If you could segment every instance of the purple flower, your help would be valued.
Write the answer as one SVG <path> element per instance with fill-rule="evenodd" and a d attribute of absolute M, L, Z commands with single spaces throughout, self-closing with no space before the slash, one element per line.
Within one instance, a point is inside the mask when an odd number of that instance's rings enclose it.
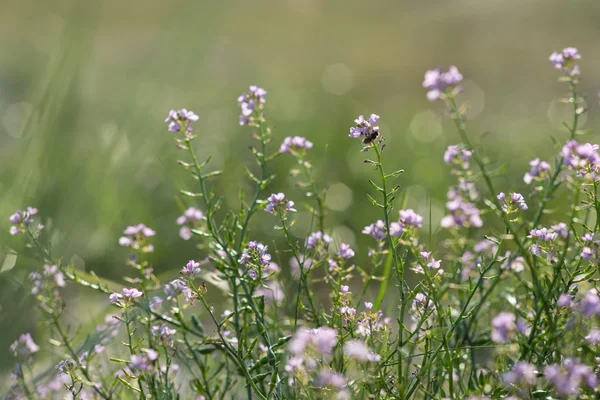
<path fill-rule="evenodd" d="M 574 304 L 572 299 L 570 295 L 564 293 L 562 294 L 561 294 L 557 300 L 556 304 L 557 306 L 562 308 L 566 307 L 570 307 Z"/>
<path fill-rule="evenodd" d="M 448 229 L 458 227 L 466 228 L 471 227 L 478 228 L 484 225 L 480 215 L 480 211 L 474 204 L 464 201 L 461 197 L 456 197 L 446 203 L 446 207 L 450 214 L 441 219 L 441 226 Z"/>
<path fill-rule="evenodd" d="M 182 269 L 180 273 L 184 276 L 189 277 L 194 277 L 198 275 L 200 271 L 200 263 L 197 262 L 193 260 L 190 260 Z"/>
<path fill-rule="evenodd" d="M 432 310 L 434 307 L 434 303 L 430 300 L 429 300 L 425 294 L 421 293 L 417 293 L 414 298 L 413 301 L 412 306 L 411 308 L 413 312 L 422 313 L 426 311 Z"/>
<path fill-rule="evenodd" d="M 596 345 L 600 344 L 600 329 L 594 328 L 593 328 L 585 338 L 585 339 L 588 343 L 592 345 Z"/>
<path fill-rule="evenodd" d="M 183 127 L 187 133 L 191 133 L 192 130 L 191 123 L 197 121 L 199 118 L 195 113 L 186 109 L 182 109 L 177 111 L 171 110 L 168 115 L 164 122 L 168 124 L 168 130 L 171 132 L 180 132 Z"/>
<path fill-rule="evenodd" d="M 550 164 L 544 161 L 541 161 L 538 157 L 529 163 L 530 167 L 530 171 L 524 175 L 524 182 L 528 185 L 532 183 L 534 179 L 538 178 L 539 179 L 545 177 L 546 173 L 550 170 Z"/>
<path fill-rule="evenodd" d="M 120 299 L 120 295 L 117 293 L 113 293 L 109 295 L 109 300 L 110 304 L 114 304 L 118 303 L 119 299 Z"/>
<path fill-rule="evenodd" d="M 435 101 L 443 97 L 445 90 L 453 88 L 462 81 L 463 77 L 455 66 L 450 66 L 447 72 L 440 68 L 430 70 L 425 73 L 424 79 L 422 86 L 428 90 L 427 97 L 429 101 Z"/>
<path fill-rule="evenodd" d="M 463 149 L 456 145 L 449 146 L 444 154 L 444 162 L 447 164 L 451 164 L 458 165 L 461 169 L 465 170 L 469 168 L 469 160 L 472 155 L 471 151 Z"/>
<path fill-rule="evenodd" d="M 159 326 L 153 326 L 151 330 L 152 334 L 157 340 L 157 344 L 162 345 L 173 346 L 174 340 L 174 335 L 176 334 L 176 330 L 171 328 L 167 324 L 162 324 Z"/>
<path fill-rule="evenodd" d="M 179 279 L 175 279 L 164 286 L 164 291 L 167 295 L 167 300 L 171 300 L 175 298 L 179 295 L 183 293 L 186 299 L 189 300 L 193 297 L 193 293 L 190 289 L 185 282 Z"/>
<path fill-rule="evenodd" d="M 516 318 L 514 314 L 506 312 L 502 312 L 492 319 L 492 328 L 491 339 L 495 342 L 500 343 L 504 343 L 508 342 L 509 336 L 516 328 Z"/>
<path fill-rule="evenodd" d="M 561 153 L 565 164 L 568 168 L 576 171 L 578 177 L 583 177 L 590 176 L 597 179 L 597 172 L 600 165 L 600 156 L 598 153 L 599 146 L 588 143 L 584 144 L 579 144 L 577 141 L 573 140 L 563 146 Z"/>
<path fill-rule="evenodd" d="M 306 249 L 315 249 L 322 245 L 326 247 L 332 242 L 332 238 L 326 234 L 319 231 L 313 233 L 307 238 L 306 245 Z"/>
<path fill-rule="evenodd" d="M 359 340 L 352 340 L 344 343 L 344 355 L 361 363 L 372 362 L 376 362 L 380 360 L 381 356 L 372 352 L 367 345 L 363 341 Z"/>
<path fill-rule="evenodd" d="M 501 205 L 504 212 L 508 214 L 519 211 L 526 211 L 528 208 L 527 204 L 526 204 L 523 196 L 519 193 L 511 193 L 509 199 L 507 200 L 506 196 L 502 191 L 497 197 L 497 198 Z"/>
<path fill-rule="evenodd" d="M 349 290 L 349 286 L 343 285 L 341 285 L 340 290 L 340 295 L 347 295 L 353 293 Z"/>
<path fill-rule="evenodd" d="M 594 258 L 594 252 L 591 248 L 586 246 L 582 248 L 581 257 L 584 259 L 588 260 Z"/>
<path fill-rule="evenodd" d="M 306 138 L 298 136 L 292 137 L 286 137 L 280 147 L 280 153 L 304 154 L 313 147 L 313 143 L 307 140 Z"/>
<path fill-rule="evenodd" d="M 419 215 L 411 209 L 404 210 L 399 210 L 399 222 L 392 222 L 390 225 L 390 235 L 393 236 L 399 237 L 403 235 L 405 231 L 409 230 L 414 231 L 414 229 L 422 227 L 423 221 L 423 217 Z"/>
<path fill-rule="evenodd" d="M 367 226 L 363 229 L 362 233 L 370 236 L 379 241 L 384 240 L 386 237 L 385 229 L 385 225 L 384 221 L 380 220 L 377 221 Z"/>
<path fill-rule="evenodd" d="M 25 211 L 18 210 L 13 214 L 9 217 L 9 221 L 12 225 L 9 230 L 9 233 L 13 236 L 26 231 L 29 225 L 33 224 L 33 216 L 38 213 L 38 208 L 28 207 Z M 39 230 L 43 227 L 41 224 Z"/>
<path fill-rule="evenodd" d="M 237 102 L 241 109 L 241 114 L 239 118 L 240 125 L 248 125 L 252 126 L 256 125 L 256 117 L 255 113 L 263 110 L 266 102 L 265 95 L 268 93 L 263 89 L 253 85 L 249 87 L 249 93 L 244 93 L 238 97 Z"/>
<path fill-rule="evenodd" d="M 552 230 L 544 227 L 540 229 L 534 229 L 530 230 L 530 234 L 526 237 L 536 239 L 536 241 L 547 242 L 551 242 L 555 240 L 557 238 L 558 234 Z"/>
<path fill-rule="evenodd" d="M 583 298 L 581 302 L 581 312 L 584 317 L 588 318 L 594 315 L 600 316 L 600 299 L 596 290 L 596 289 L 592 288 L 587 291 Z"/>
<path fill-rule="evenodd" d="M 568 47 L 559 52 L 554 52 L 550 55 L 549 60 L 553 65 L 555 69 L 563 71 L 569 75 L 579 75 L 579 66 L 574 63 L 577 60 L 582 59 L 576 48 L 572 47 Z"/>
<path fill-rule="evenodd" d="M 204 217 L 203 212 L 193 207 L 189 207 L 184 213 L 184 214 L 177 218 L 176 223 L 181 226 L 179 233 L 181 238 L 184 240 L 189 240 L 192 235 L 191 228 L 197 227 Z"/>
<path fill-rule="evenodd" d="M 128 301 L 132 301 L 132 300 L 140 297 L 143 296 L 143 293 L 135 288 L 123 288 L 121 294 L 124 299 Z"/>
<path fill-rule="evenodd" d="M 519 388 L 523 388 L 523 386 L 531 386 L 535 384 L 537 377 L 537 373 L 534 366 L 525 361 L 521 361 L 516 363 L 510 371 L 505 373 L 502 375 L 503 379 L 506 384 L 511 386 L 515 386 Z"/>
<path fill-rule="evenodd" d="M 589 389 L 594 389 L 597 384 L 597 380 L 596 376 L 591 368 L 584 364 L 580 364 L 575 358 L 566 358 L 563 363 L 563 368 L 556 364 L 551 365 L 545 368 L 544 373 L 546 379 L 557 391 L 562 396 L 572 396 L 578 394 L 582 381 Z"/>
<path fill-rule="evenodd" d="M 334 347 L 336 346 L 338 338 L 338 334 L 337 330 L 327 327 L 321 327 L 312 330 L 313 338 L 312 336 L 312 341 L 315 345 L 318 351 L 322 354 L 331 354 Z"/>
<path fill-rule="evenodd" d="M 346 260 L 351 258 L 354 257 L 355 253 L 350 247 L 348 244 L 342 243 L 340 246 L 339 252 L 336 254 L 341 258 Z"/>
<path fill-rule="evenodd" d="M 39 351 L 39 347 L 33 340 L 29 332 L 24 334 L 20 335 L 19 339 L 12 344 L 11 343 L 10 349 L 12 353 L 15 357 L 26 358 L 30 356 L 35 352 Z"/>
<path fill-rule="evenodd" d="M 142 224 L 132 226 L 128 226 L 123 232 L 125 236 L 119 237 L 119 245 L 126 247 L 131 247 L 136 250 L 140 250 L 143 252 L 153 252 L 154 246 L 146 244 L 147 240 L 148 239 L 156 234 L 156 231 Z"/>
<path fill-rule="evenodd" d="M 366 144 L 373 142 L 379 135 L 379 126 L 375 125 L 380 117 L 375 114 L 371 114 L 369 119 L 365 119 L 363 115 L 361 115 L 356 119 L 354 120 L 355 126 L 350 128 L 349 136 L 356 139 L 363 138 L 363 143 Z"/>
<path fill-rule="evenodd" d="M 550 227 L 555 232 L 556 232 L 564 239 L 565 239 L 569 236 L 568 227 L 565 223 L 561 222 L 557 224 Z"/>
<path fill-rule="evenodd" d="M 265 211 L 276 215 L 278 211 L 282 211 L 286 212 L 289 211 L 294 212 L 297 210 L 293 208 L 294 202 L 285 199 L 284 193 L 280 193 L 274 194 L 268 197 L 268 203 L 265 208 Z"/>

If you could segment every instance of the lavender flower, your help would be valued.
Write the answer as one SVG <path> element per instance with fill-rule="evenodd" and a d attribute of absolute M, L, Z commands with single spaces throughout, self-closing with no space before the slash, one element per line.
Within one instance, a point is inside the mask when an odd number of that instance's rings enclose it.
<path fill-rule="evenodd" d="M 425 73 L 424 79 L 422 86 L 428 90 L 427 95 L 427 99 L 430 101 L 434 101 L 443 97 L 445 92 L 449 89 L 453 89 L 462 81 L 463 77 L 455 66 L 450 66 L 447 72 L 440 68 L 430 70 Z"/>
<path fill-rule="evenodd" d="M 375 114 L 371 114 L 369 119 L 365 119 L 363 115 L 361 115 L 356 119 L 354 121 L 356 125 L 350 128 L 349 136 L 356 139 L 363 138 L 363 143 L 366 144 L 373 142 L 379 135 L 379 126 L 375 125 L 380 117 Z"/>
<path fill-rule="evenodd" d="M 441 227 L 450 229 L 458 227 L 465 228 L 471 227 L 478 228 L 483 227 L 483 222 L 480 215 L 481 211 L 473 204 L 465 201 L 460 197 L 456 197 L 446 203 L 446 207 L 450 214 L 441 219 Z"/>
<path fill-rule="evenodd" d="M 563 368 L 556 364 L 551 365 L 545 368 L 544 373 L 545 377 L 550 384 L 554 386 L 557 392 L 562 396 L 572 396 L 578 394 L 582 382 L 589 388 L 594 390 L 597 385 L 597 378 L 593 371 L 589 366 L 579 363 L 575 358 L 566 358 L 563 363 Z"/>
<path fill-rule="evenodd" d="M 381 220 L 379 220 L 367 226 L 363 229 L 362 233 L 368 235 L 372 237 L 376 240 L 381 241 L 385 239 L 386 238 L 385 227 L 385 223 Z"/>
<path fill-rule="evenodd" d="M 193 292 L 191 290 L 185 282 L 179 279 L 175 279 L 164 286 L 164 291 L 167 295 L 167 300 L 171 300 L 175 298 L 180 294 L 184 294 L 186 300 L 190 300 L 193 296 Z"/>
<path fill-rule="evenodd" d="M 326 247 L 332 242 L 332 238 L 330 236 L 319 231 L 313 233 L 307 238 L 306 245 L 306 249 L 316 249 L 321 246 Z"/>
<path fill-rule="evenodd" d="M 544 161 L 541 161 L 538 157 L 529 163 L 530 167 L 530 171 L 524 175 L 524 182 L 529 185 L 536 179 L 543 179 L 546 175 L 546 174 L 550 169 L 550 164 Z"/>
<path fill-rule="evenodd" d="M 265 208 L 265 211 L 273 214 L 277 214 L 279 212 L 285 212 L 289 211 L 294 212 L 297 210 L 293 208 L 294 202 L 285 199 L 284 193 L 280 193 L 274 194 L 268 197 L 268 203 Z"/>
<path fill-rule="evenodd" d="M 444 162 L 447 164 L 451 164 L 459 166 L 461 169 L 466 170 L 469 168 L 469 160 L 472 155 L 471 151 L 463 149 L 456 145 L 449 146 L 444 154 Z"/>
<path fill-rule="evenodd" d="M 290 153 L 296 155 L 303 155 L 309 150 L 313 147 L 313 143 L 307 140 L 306 138 L 298 136 L 292 137 L 286 137 L 280 147 L 280 153 Z"/>
<path fill-rule="evenodd" d="M 594 328 L 590 330 L 589 335 L 585 336 L 585 340 L 591 345 L 596 345 L 600 344 L 600 329 Z"/>
<path fill-rule="evenodd" d="M 267 254 L 268 246 L 267 246 L 255 241 L 249 241 L 247 244 L 239 260 L 238 260 L 240 264 L 248 268 L 248 273 L 252 280 L 256 280 L 258 277 L 258 271 L 262 271 L 270 268 L 272 256 L 268 253 Z"/>
<path fill-rule="evenodd" d="M 369 348 L 363 341 L 357 340 L 352 340 L 344 343 L 344 354 L 348 357 L 360 363 L 372 362 L 376 362 L 380 360 L 381 356 L 372 352 Z"/>
<path fill-rule="evenodd" d="M 556 305 L 561 308 L 574 306 L 573 305 L 574 303 L 570 295 L 569 295 L 565 293 L 561 294 L 557 300 Z"/>
<path fill-rule="evenodd" d="M 530 230 L 530 235 L 526 236 L 529 238 L 532 238 L 540 242 L 546 242 L 546 243 L 554 241 L 557 238 L 558 234 L 552 230 L 544 227 L 543 228 Z"/>
<path fill-rule="evenodd" d="M 174 335 L 176 334 L 176 330 L 171 328 L 167 324 L 162 324 L 159 326 L 153 326 L 151 330 L 152 334 L 157 340 L 157 344 L 162 345 L 166 345 L 172 347 L 174 342 Z"/>
<path fill-rule="evenodd" d="M 135 288 L 123 288 L 121 294 L 122 297 L 127 301 L 132 301 L 137 298 L 143 296 L 143 293 Z"/>
<path fill-rule="evenodd" d="M 147 240 L 151 237 L 155 236 L 156 232 L 152 229 L 142 224 L 132 226 L 128 226 L 123 232 L 124 236 L 120 237 L 119 242 L 120 245 L 126 247 L 131 247 L 135 250 L 140 250 L 143 252 L 153 252 L 154 248 L 152 245 L 146 244 Z"/>
<path fill-rule="evenodd" d="M 198 275 L 200 271 L 200 263 L 197 262 L 193 260 L 190 260 L 182 269 L 180 273 L 182 275 L 189 278 L 192 278 Z"/>
<path fill-rule="evenodd" d="M 392 222 L 390 225 L 390 235 L 398 237 L 402 236 L 404 232 L 408 231 L 412 233 L 418 228 L 422 227 L 423 221 L 423 217 L 419 215 L 412 209 L 407 209 L 403 210 L 399 210 L 399 222 Z"/>
<path fill-rule="evenodd" d="M 189 240 L 192 235 L 191 229 L 197 227 L 204 217 L 203 212 L 193 207 L 189 207 L 184 213 L 184 214 L 177 218 L 177 224 L 181 226 L 179 233 L 180 237 L 184 240 Z"/>
<path fill-rule="evenodd" d="M 537 378 L 537 374 L 534 366 L 524 361 L 520 361 L 515 364 L 511 370 L 507 372 L 502 375 L 504 381 L 507 385 L 514 386 L 521 388 L 534 385 Z"/>
<path fill-rule="evenodd" d="M 574 76 L 579 74 L 579 66 L 574 63 L 577 60 L 582 59 L 576 48 L 572 47 L 564 48 L 561 52 L 554 52 L 550 55 L 549 60 L 553 65 L 555 69 L 563 71 L 569 75 Z"/>
<path fill-rule="evenodd" d="M 168 115 L 164 122 L 168 124 L 168 130 L 171 132 L 181 132 L 182 128 L 188 133 L 191 133 L 192 131 L 191 123 L 197 121 L 199 118 L 195 113 L 186 109 L 182 109 L 177 111 L 171 110 Z"/>
<path fill-rule="evenodd" d="M 491 339 L 495 342 L 502 343 L 506 343 L 509 339 L 509 335 L 516 330 L 516 318 L 514 314 L 506 312 L 500 312 L 492 321 L 492 330 Z"/>
<path fill-rule="evenodd" d="M 592 288 L 587 291 L 583 298 L 581 302 L 581 311 L 583 316 L 587 318 L 595 315 L 600 317 L 600 298 L 597 293 L 596 289 Z"/>
<path fill-rule="evenodd" d="M 132 355 L 129 365 L 132 370 L 139 372 L 149 372 L 153 371 L 154 367 L 154 363 L 158 358 L 158 354 L 155 350 L 147 349 L 145 355 Z"/>
<path fill-rule="evenodd" d="M 237 102 L 241 109 L 241 114 L 239 118 L 240 125 L 246 125 L 255 126 L 256 124 L 257 113 L 260 113 L 264 108 L 266 102 L 265 95 L 268 93 L 263 89 L 254 85 L 249 87 L 249 93 L 244 93 L 238 97 Z"/>
<path fill-rule="evenodd" d="M 11 343 L 10 349 L 12 353 L 15 357 L 26 358 L 30 357 L 34 353 L 38 352 L 40 348 L 33 340 L 29 332 L 24 334 L 20 335 L 19 339 L 12 344 Z"/>
<path fill-rule="evenodd" d="M 348 244 L 342 243 L 340 246 L 339 252 L 337 254 L 339 257 L 346 260 L 351 258 L 354 257 L 355 253 L 350 247 Z"/>
<path fill-rule="evenodd" d="M 527 204 L 526 204 L 523 196 L 519 193 L 511 193 L 510 197 L 507 201 L 506 195 L 502 192 L 496 197 L 500 203 L 502 207 L 502 211 L 508 214 L 519 211 L 526 211 L 528 208 Z"/>
<path fill-rule="evenodd" d="M 561 153 L 565 164 L 570 170 L 575 170 L 578 177 L 591 177 L 597 180 L 598 169 L 600 165 L 600 156 L 598 153 L 599 146 L 588 143 L 584 144 L 579 144 L 577 141 L 573 140 L 563 146 Z"/>
<path fill-rule="evenodd" d="M 9 217 L 9 221 L 12 225 L 9 230 L 9 233 L 14 236 L 20 233 L 26 232 L 28 228 L 33 222 L 33 216 L 38 213 L 38 208 L 28 207 L 26 210 L 18 210 L 13 214 Z"/>

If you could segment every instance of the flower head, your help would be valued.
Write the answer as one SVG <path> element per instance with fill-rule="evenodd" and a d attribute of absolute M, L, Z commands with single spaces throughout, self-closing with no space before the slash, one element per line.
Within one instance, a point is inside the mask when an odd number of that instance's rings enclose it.
<path fill-rule="evenodd" d="M 193 260 L 190 260 L 182 269 L 180 273 L 184 276 L 187 277 L 194 277 L 198 275 L 200 271 L 200 263 Z"/>
<path fill-rule="evenodd" d="M 582 58 L 581 56 L 576 48 L 572 47 L 568 47 L 559 52 L 554 52 L 550 55 L 549 60 L 553 65 L 555 69 L 563 71 L 569 75 L 574 76 L 579 74 L 579 66 L 574 62 Z"/>
<path fill-rule="evenodd" d="M 379 135 L 379 128 L 376 124 L 380 117 L 375 114 L 371 114 L 369 118 L 365 119 L 363 115 L 361 115 L 356 119 L 354 120 L 355 126 L 350 128 L 349 136 L 356 139 L 363 138 L 363 143 L 366 144 L 373 142 Z"/>
<path fill-rule="evenodd" d="M 260 116 L 260 112 L 264 109 L 264 105 L 266 102 L 265 96 L 267 93 L 265 90 L 254 85 L 249 87 L 249 93 L 244 93 L 238 97 L 237 102 L 241 109 L 241 114 L 239 118 L 240 125 L 247 125 L 254 126 L 256 123 L 256 119 Z"/>
<path fill-rule="evenodd" d="M 429 101 L 434 101 L 443 97 L 446 90 L 455 88 L 462 80 L 464 78 L 455 66 L 450 66 L 446 72 L 441 68 L 430 70 L 425 73 L 424 79 L 422 86 L 428 90 L 427 97 Z"/>
<path fill-rule="evenodd" d="M 168 125 L 168 130 L 171 132 L 181 132 L 183 128 L 186 133 L 192 133 L 192 128 L 191 123 L 197 121 L 199 118 L 195 113 L 186 109 L 177 110 L 171 110 L 168 115 L 164 122 Z"/>
<path fill-rule="evenodd" d="M 152 229 L 142 224 L 132 226 L 128 226 L 123 232 L 125 235 L 119 238 L 119 245 L 126 247 L 131 247 L 136 250 L 140 249 L 143 252 L 153 252 L 155 248 L 151 245 L 147 244 L 147 240 L 151 237 L 155 236 L 156 232 Z"/>
<path fill-rule="evenodd" d="M 296 155 L 302 155 L 304 154 L 313 147 L 313 143 L 303 137 L 297 136 L 292 137 L 286 137 L 280 147 L 280 153 L 290 153 Z"/>
<path fill-rule="evenodd" d="M 277 214 L 277 212 L 281 211 L 285 212 L 289 211 L 294 212 L 297 210 L 293 208 L 295 202 L 285 199 L 285 194 L 280 192 L 275 194 L 275 193 L 268 197 L 268 203 L 265 208 L 265 211 L 273 214 Z"/>
<path fill-rule="evenodd" d="M 34 342 L 29 332 L 24 334 L 20 335 L 19 339 L 13 343 L 10 347 L 11 351 L 15 357 L 27 358 L 40 349 L 38 345 Z"/>

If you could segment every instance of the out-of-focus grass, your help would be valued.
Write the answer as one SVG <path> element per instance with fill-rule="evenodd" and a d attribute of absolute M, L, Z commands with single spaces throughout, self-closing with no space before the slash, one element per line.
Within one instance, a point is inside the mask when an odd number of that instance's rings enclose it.
<path fill-rule="evenodd" d="M 435 115 L 439 107 L 428 103 L 420 86 L 425 69 L 455 63 L 466 76 L 464 100 L 472 103 L 469 130 L 489 157 L 509 163 L 508 173 L 497 180 L 501 189 L 522 188 L 522 176 L 529 160 L 539 155 L 551 162 L 555 151 L 548 136 L 566 137 L 560 127 L 561 106 L 553 102 L 564 92 L 546 58 L 552 51 L 572 44 L 582 52 L 583 90 L 589 94 L 588 129 L 597 126 L 600 50 L 597 41 L 600 8 L 596 1 L 429 1 L 411 2 L 319 1 L 315 0 L 194 2 L 118 2 L 32 1 L 3 2 L 0 29 L 0 230 L 8 232 L 8 216 L 17 208 L 37 205 L 53 234 L 54 252 L 81 267 L 117 281 L 126 271 L 122 261 L 127 253 L 116 245 L 123 226 L 143 222 L 159 231 L 153 263 L 158 271 L 176 271 L 187 259 L 201 257 L 192 246 L 178 239 L 175 219 L 180 213 L 176 190 L 194 185 L 175 162 L 179 154 L 162 122 L 169 108 L 187 107 L 201 115 L 197 152 L 226 173 L 218 186 L 230 205 L 236 207 L 237 192 L 242 185 L 241 163 L 252 160 L 247 149 L 251 142 L 249 131 L 237 126 L 236 96 L 254 82 L 267 89 L 270 121 L 275 127 L 274 147 L 287 135 L 304 135 L 316 144 L 311 154 L 324 182 L 329 183 L 330 225 L 347 242 L 367 245 L 359 233 L 363 226 L 378 217 L 363 194 L 370 189 L 365 178 L 373 171 L 363 164 L 358 144 L 347 138 L 347 129 L 358 114 L 376 112 L 382 117 L 380 126 L 388 139 L 387 160 L 391 168 L 407 169 L 399 182 L 408 192 L 408 205 L 429 216 L 427 198 L 431 199 L 434 229 L 442 214 L 449 175 L 440 158 L 446 146 L 458 141 L 452 127 Z M 19 286 L 36 263 L 20 255 L 13 270 L 0 275 L 0 369 L 11 364 L 6 348 L 23 330 L 36 330 L 27 291 Z M 298 202 L 302 198 L 286 175 L 292 162 L 281 157 L 271 166 L 279 175 L 273 186 Z M 23 250 L 20 238 L 0 234 L 0 266 L 9 249 Z M 271 244 L 276 237 L 268 220 L 252 228 L 253 235 Z M 80 290 L 70 295 L 81 304 L 91 300 Z M 74 319 L 89 323 L 93 316 L 75 314 Z M 295 231 L 300 236 L 309 228 L 299 222 Z M 365 260 L 365 254 L 358 254 L 357 263 Z"/>

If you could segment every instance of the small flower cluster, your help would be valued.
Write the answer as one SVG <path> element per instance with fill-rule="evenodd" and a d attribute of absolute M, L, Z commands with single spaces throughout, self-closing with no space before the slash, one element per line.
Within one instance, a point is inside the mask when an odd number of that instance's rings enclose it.
<path fill-rule="evenodd" d="M 32 283 L 32 294 L 36 295 L 43 292 L 47 288 L 53 289 L 59 287 L 63 287 L 66 285 L 64 275 L 56 265 L 47 265 L 47 264 L 43 266 L 42 272 L 33 272 L 29 274 L 29 278 Z"/>
<path fill-rule="evenodd" d="M 269 196 L 267 200 L 268 202 L 264 210 L 267 212 L 274 214 L 290 212 L 296 212 L 296 209 L 293 208 L 295 202 L 285 199 L 285 193 L 275 193 Z"/>
<path fill-rule="evenodd" d="M 188 240 L 192 237 L 192 233 L 191 229 L 197 228 L 204 217 L 203 212 L 193 207 L 189 207 L 189 208 L 185 210 L 184 214 L 176 219 L 177 225 L 181 226 L 179 233 L 180 237 L 184 240 Z"/>
<path fill-rule="evenodd" d="M 33 218 L 38 212 L 38 208 L 28 207 L 24 211 L 18 210 L 8 218 L 12 226 L 10 228 L 9 233 L 14 236 L 20 233 L 27 232 L 28 228 L 33 222 Z M 44 227 L 40 226 L 37 230 L 41 230 Z"/>
<path fill-rule="evenodd" d="M 256 126 L 258 115 L 264 108 L 266 101 L 265 97 L 267 93 L 265 90 L 254 85 L 249 87 L 249 94 L 244 93 L 238 97 L 237 102 L 241 109 L 241 114 L 239 117 L 239 122 L 241 126 L 245 125 Z"/>
<path fill-rule="evenodd" d="M 550 168 L 550 164 L 544 161 L 541 161 L 538 157 L 529 163 L 530 167 L 530 171 L 525 174 L 523 179 L 525 183 L 529 185 L 534 181 L 541 181 L 545 179 Z"/>
<path fill-rule="evenodd" d="M 135 288 L 123 288 L 120 294 L 118 293 L 112 293 L 109 297 L 110 304 L 115 304 L 121 307 L 125 305 L 130 304 L 134 300 L 138 298 L 142 297 L 143 293 Z"/>
<path fill-rule="evenodd" d="M 461 81 L 462 81 L 463 77 L 462 75 L 455 66 L 450 66 L 446 72 L 441 68 L 430 70 L 426 72 L 422 86 L 428 90 L 427 94 L 427 98 L 429 101 L 433 101 L 444 98 L 446 90 L 454 90 Z"/>
<path fill-rule="evenodd" d="M 145 253 L 149 253 L 154 251 L 154 246 L 150 244 L 147 244 L 147 239 L 148 239 L 156 235 L 156 231 L 142 224 L 132 226 L 128 226 L 123 232 L 125 235 L 119 238 L 119 245 L 126 247 L 130 247 L 137 251 L 140 251 Z"/>
<path fill-rule="evenodd" d="M 177 110 L 171 110 L 168 115 L 164 122 L 168 125 L 168 130 L 171 132 L 178 133 L 182 131 L 186 132 L 186 135 L 190 135 L 193 130 L 191 123 L 198 121 L 199 117 L 193 112 L 186 109 Z"/>
<path fill-rule="evenodd" d="M 306 241 L 306 248 L 309 249 L 316 250 L 322 248 L 326 248 L 333 242 L 332 238 L 328 235 L 320 231 L 311 233 Z"/>
<path fill-rule="evenodd" d="M 369 119 L 365 119 L 363 115 L 361 115 L 356 119 L 354 121 L 356 126 L 350 128 L 349 136 L 356 139 L 363 138 L 363 143 L 367 144 L 371 143 L 377 139 L 379 135 L 379 126 L 375 125 L 380 117 L 375 114 L 371 114 Z"/>
<path fill-rule="evenodd" d="M 412 209 L 399 210 L 399 221 L 390 223 L 390 236 L 401 237 L 404 235 L 409 238 L 416 235 L 416 230 L 422 227 L 423 223 L 423 217 L 418 214 Z"/>
<path fill-rule="evenodd" d="M 297 136 L 292 137 L 286 137 L 280 147 L 280 153 L 289 153 L 298 156 L 303 156 L 307 154 L 305 153 L 313 147 L 313 143 L 303 137 Z"/>
<path fill-rule="evenodd" d="M 549 60 L 553 65 L 555 69 L 560 70 L 571 76 L 576 76 L 580 74 L 580 68 L 575 62 L 581 59 L 581 56 L 576 48 L 572 47 L 568 47 L 559 52 L 554 52 L 550 55 Z"/>
<path fill-rule="evenodd" d="M 461 147 L 454 145 L 449 146 L 444 154 L 444 162 L 449 165 L 457 165 L 460 169 L 465 170 L 469 169 L 470 166 L 469 161 L 472 155 L 472 152 L 468 150 L 460 148 Z"/>
<path fill-rule="evenodd" d="M 598 170 L 600 166 L 600 156 L 598 153 L 599 146 L 588 143 L 580 144 L 576 140 L 572 140 L 563 146 L 561 153 L 565 164 L 570 170 L 575 170 L 578 177 L 592 178 L 595 182 L 598 180 Z"/>
<path fill-rule="evenodd" d="M 550 365 L 544 369 L 544 377 L 556 390 L 562 396 L 573 396 L 579 393 L 581 386 L 586 386 L 591 389 L 595 389 L 598 383 L 596 375 L 591 367 L 580 363 L 574 358 L 568 358 L 564 360 L 562 367 L 557 364 Z"/>
<path fill-rule="evenodd" d="M 529 209 L 525 201 L 523 196 L 519 193 L 511 193 L 509 198 L 507 199 L 505 194 L 502 191 L 497 197 L 497 198 L 501 205 L 502 209 L 506 214 L 510 214 L 515 213 L 519 211 L 525 211 Z"/>
<path fill-rule="evenodd" d="M 267 246 L 255 241 L 249 241 L 247 244 L 239 260 L 239 263 L 248 269 L 248 276 L 253 280 L 255 280 L 262 275 L 262 271 L 270 266 L 272 257 L 268 252 L 267 254 L 268 246 Z"/>

